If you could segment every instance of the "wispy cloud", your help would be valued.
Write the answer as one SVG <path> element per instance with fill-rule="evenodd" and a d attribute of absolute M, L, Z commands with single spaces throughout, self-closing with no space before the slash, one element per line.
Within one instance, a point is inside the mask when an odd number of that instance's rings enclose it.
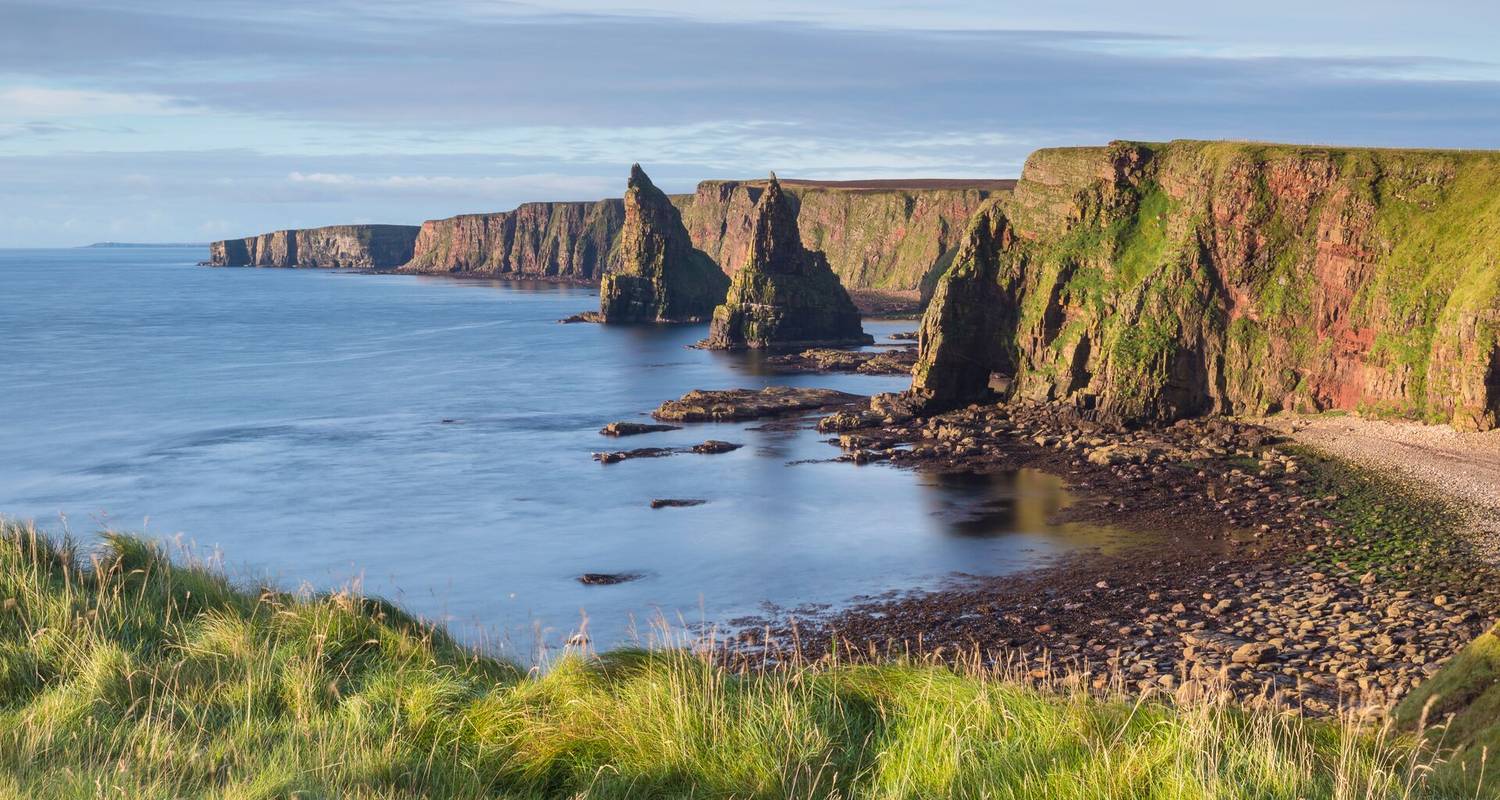
<path fill-rule="evenodd" d="M 911 4 L 834 0 L 814 5 L 785 0 L 735 5 L 669 0 L 551 0 L 543 2 L 340 0 L 313 4 L 266 0 L 190 3 L 177 0 L 0 0 L 0 244 L 76 242 L 80 226 L 140 219 L 142 238 L 193 238 L 209 224 L 244 231 L 368 219 L 399 221 L 510 207 L 522 201 L 618 195 L 629 162 L 642 160 L 663 187 L 682 192 L 700 178 L 758 175 L 770 169 L 807 177 L 1015 175 L 1028 151 L 1041 146 L 1137 138 L 1246 138 L 1381 145 L 1495 146 L 1500 125 L 1500 74 L 1489 38 L 1500 9 L 1475 8 L 1462 32 L 1396 0 L 1319 3 L 1271 0 L 1241 10 L 1180 0 L 1126 7 L 1100 0 L 1066 0 L 1033 8 L 966 0 Z"/>

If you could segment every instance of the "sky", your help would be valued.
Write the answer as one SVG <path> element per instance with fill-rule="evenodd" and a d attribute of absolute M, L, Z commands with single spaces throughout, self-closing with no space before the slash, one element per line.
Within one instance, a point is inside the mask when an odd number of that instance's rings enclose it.
<path fill-rule="evenodd" d="M 622 194 L 630 163 L 639 161 L 666 191 L 689 191 L 701 179 L 763 176 L 838 179 L 878 177 L 1015 177 L 1034 148 L 1134 139 L 1221 138 L 1380 146 L 1500 148 L 1500 3 L 1374 0 L 1120 3 L 1116 0 L 1029 2 L 843 0 L 722 3 L 681 0 L 480 1 L 100 0 L 0 1 L 0 247 L 70 246 L 99 241 L 204 241 L 276 229 L 359 222 L 409 223 L 461 213 L 504 210 L 524 201 L 594 199 Z"/>

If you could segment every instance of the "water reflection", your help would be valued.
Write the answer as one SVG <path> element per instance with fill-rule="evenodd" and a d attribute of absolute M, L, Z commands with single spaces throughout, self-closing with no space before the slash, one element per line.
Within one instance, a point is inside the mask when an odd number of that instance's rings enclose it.
<path fill-rule="evenodd" d="M 942 522 L 945 531 L 955 537 L 986 538 L 1020 535 L 1043 538 L 1054 538 L 1071 546 L 1112 549 L 1136 538 L 1114 529 L 1076 523 L 1054 523 L 1053 518 L 1075 501 L 1062 477 L 1034 469 L 1022 468 L 983 474 L 964 472 L 930 473 L 923 476 L 922 485 L 930 489 L 923 498 L 931 515 Z"/>

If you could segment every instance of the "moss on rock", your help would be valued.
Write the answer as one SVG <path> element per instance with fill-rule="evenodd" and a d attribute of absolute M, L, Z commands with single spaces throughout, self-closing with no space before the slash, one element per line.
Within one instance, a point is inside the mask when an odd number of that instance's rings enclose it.
<path fill-rule="evenodd" d="M 724 303 L 715 309 L 707 347 L 723 349 L 865 344 L 874 340 L 862 331 L 860 314 L 822 252 L 808 250 L 803 246 L 796 220 L 796 211 L 774 176 L 756 204 L 751 240 L 744 266 L 736 273 Z"/>
<path fill-rule="evenodd" d="M 617 269 L 603 277 L 600 290 L 601 313 L 605 322 L 688 322 L 705 320 L 724 299 L 730 280 L 707 255 L 693 247 L 679 212 L 638 165 L 633 165 L 625 198 L 625 220 L 617 248 Z"/>
<path fill-rule="evenodd" d="M 1486 189 L 1500 183 L 1500 153 L 1348 149 L 1220 142 L 1176 141 L 1164 144 L 1117 142 L 1105 147 L 1044 150 L 1031 155 L 1015 193 L 992 200 L 977 213 L 927 312 L 914 384 L 916 394 L 937 407 L 985 398 L 994 384 L 1027 397 L 1071 402 L 1123 421 L 1160 421 L 1201 413 L 1267 413 L 1282 410 L 1360 409 L 1489 429 L 1500 421 L 1500 300 L 1500 195 Z"/>

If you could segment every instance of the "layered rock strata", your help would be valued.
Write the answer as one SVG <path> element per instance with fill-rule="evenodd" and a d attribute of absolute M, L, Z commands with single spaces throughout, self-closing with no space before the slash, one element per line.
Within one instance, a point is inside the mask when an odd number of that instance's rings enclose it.
<path fill-rule="evenodd" d="M 950 180 L 867 181 L 824 182 L 783 180 L 780 184 L 797 211 L 796 218 L 801 238 L 810 248 L 824 252 L 832 269 L 848 289 L 903 291 L 928 290 L 951 261 L 969 219 L 988 198 L 1008 192 L 1015 181 L 995 180 L 962 181 Z M 675 197 L 693 242 L 732 276 L 744 265 L 753 229 L 753 211 L 769 181 L 702 181 L 693 195 Z"/>
<path fill-rule="evenodd" d="M 591 282 L 601 278 L 624 223 L 625 209 L 621 199 L 599 201 L 526 203 L 509 212 L 464 215 L 424 222 L 416 239 L 414 253 L 401 272 L 464 274 L 569 280 Z"/>
<path fill-rule="evenodd" d="M 1117 142 L 1105 147 L 1041 150 L 1030 157 L 1014 194 L 988 201 L 974 217 L 954 262 L 938 284 L 922 325 L 912 393 L 930 408 L 950 407 L 1000 394 L 1071 403 L 1107 419 L 1129 422 L 1163 421 L 1205 413 L 1260 415 L 1281 410 L 1351 409 L 1449 422 L 1463 429 L 1492 429 L 1500 413 L 1500 213 L 1500 153 L 1350 149 L 1176 140 L 1166 144 Z"/>
<path fill-rule="evenodd" d="M 625 221 L 616 250 L 614 270 L 602 278 L 600 313 L 604 322 L 695 322 L 707 319 L 724 299 L 730 280 L 708 256 L 692 246 L 678 210 L 637 164 L 632 167 L 625 199 Z"/>
<path fill-rule="evenodd" d="M 773 175 L 755 207 L 753 227 L 744 264 L 735 275 L 724 304 L 715 309 L 706 347 L 724 349 L 867 344 L 874 340 L 862 331 L 859 313 L 822 252 L 804 248 L 796 220 L 796 211 Z"/>
<path fill-rule="evenodd" d="M 987 199 L 1008 190 L 1012 181 L 911 181 L 832 182 L 788 181 L 783 187 L 799 209 L 798 224 L 803 240 L 825 252 L 835 272 L 849 288 L 910 292 L 929 288 L 950 262 L 969 216 Z M 591 281 L 600 279 L 612 266 L 608 258 L 624 227 L 624 206 L 618 199 L 588 203 L 527 203 L 514 211 L 466 215 L 423 223 L 412 260 L 403 271 L 547 278 Z M 667 196 L 680 212 L 692 244 L 732 276 L 744 262 L 752 226 L 752 213 L 767 181 L 703 181 L 694 194 Z"/>
<path fill-rule="evenodd" d="M 389 225 L 340 225 L 308 229 L 277 231 L 239 239 L 217 241 L 210 244 L 210 265 L 220 266 L 392 269 L 400 266 L 411 260 L 419 228 L 415 226 Z"/>

